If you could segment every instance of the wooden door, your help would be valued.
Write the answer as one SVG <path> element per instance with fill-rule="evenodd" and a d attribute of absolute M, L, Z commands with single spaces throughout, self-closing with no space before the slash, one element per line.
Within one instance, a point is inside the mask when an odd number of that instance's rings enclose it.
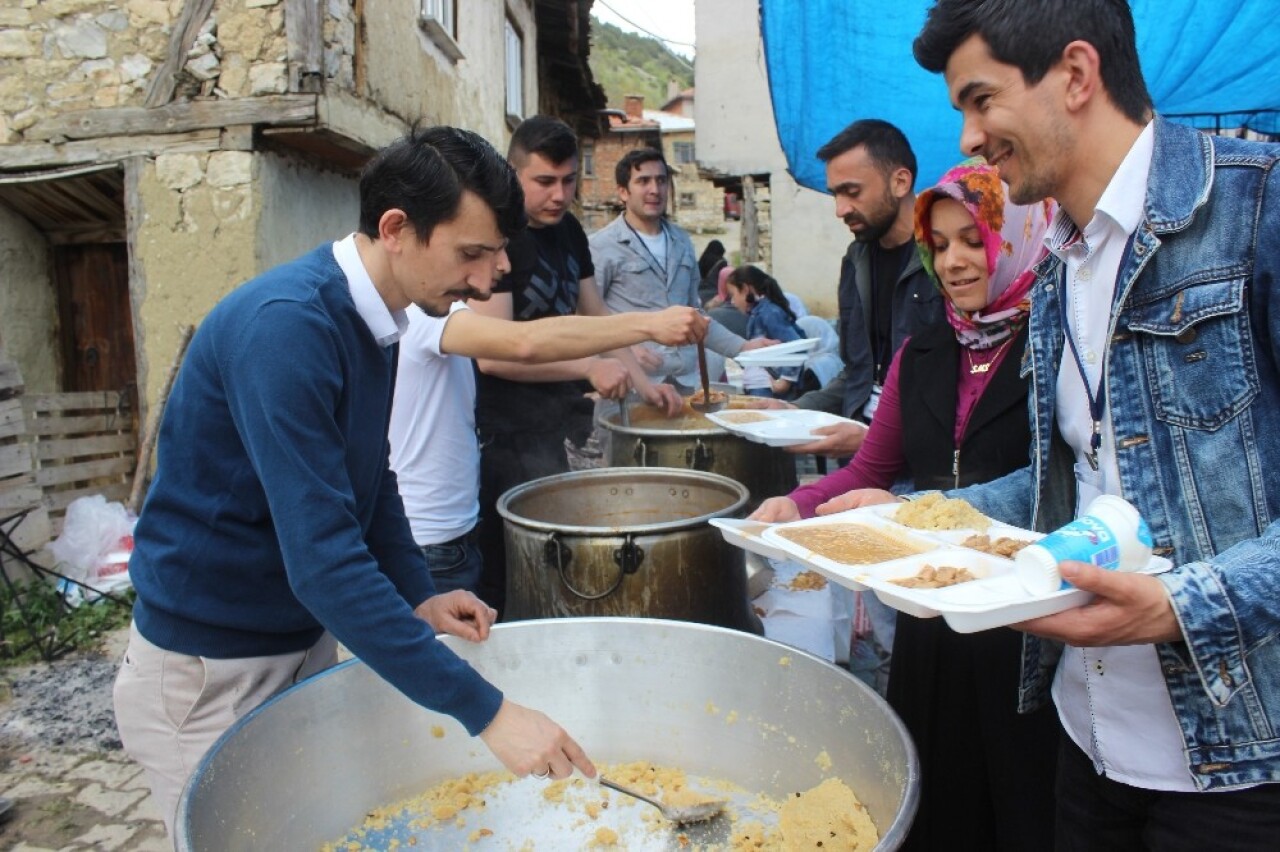
<path fill-rule="evenodd" d="M 129 287 L 127 248 L 125 243 L 59 245 L 53 249 L 55 281 L 58 293 L 62 379 L 62 390 L 66 392 L 89 391 L 121 391 L 125 399 L 134 400 L 136 391 L 136 364 Z"/>

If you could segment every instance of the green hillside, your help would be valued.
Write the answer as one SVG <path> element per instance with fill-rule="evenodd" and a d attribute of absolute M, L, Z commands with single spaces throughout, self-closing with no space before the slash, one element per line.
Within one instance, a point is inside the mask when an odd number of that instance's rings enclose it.
<path fill-rule="evenodd" d="M 693 86 L 694 75 L 692 63 L 674 54 L 660 42 L 650 37 L 626 32 L 612 25 L 592 18 L 590 66 L 595 79 L 605 89 L 609 107 L 622 109 L 624 95 L 639 94 L 644 96 L 646 109 L 657 109 L 667 100 L 668 80 L 675 80 L 682 90 Z"/>

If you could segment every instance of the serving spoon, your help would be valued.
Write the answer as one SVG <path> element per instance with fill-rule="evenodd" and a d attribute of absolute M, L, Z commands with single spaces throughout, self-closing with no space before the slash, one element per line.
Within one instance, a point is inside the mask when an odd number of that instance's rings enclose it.
<path fill-rule="evenodd" d="M 599 784 L 652 805 L 660 811 L 664 818 L 678 825 L 707 821 L 720 814 L 724 809 L 727 801 L 718 799 L 710 799 L 706 801 L 687 805 L 676 805 L 663 803 L 599 775 Z"/>
<path fill-rule="evenodd" d="M 699 370 L 703 396 L 701 401 L 690 399 L 690 405 L 693 410 L 703 414 L 718 412 L 724 407 L 727 400 L 717 402 L 712 400 L 704 342 L 698 339 L 696 346 Z"/>

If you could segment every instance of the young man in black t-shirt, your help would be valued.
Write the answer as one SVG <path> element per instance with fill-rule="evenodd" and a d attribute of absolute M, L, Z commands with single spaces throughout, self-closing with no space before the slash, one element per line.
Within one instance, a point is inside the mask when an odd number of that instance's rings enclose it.
<path fill-rule="evenodd" d="M 585 395 L 593 390 L 605 398 L 621 398 L 633 387 L 647 402 L 673 414 L 683 402 L 671 387 L 650 382 L 630 352 L 624 349 L 587 358 L 539 365 L 477 359 L 477 423 L 481 444 L 480 542 L 484 560 L 479 596 L 502 613 L 505 602 L 505 551 L 502 520 L 495 507 L 503 492 L 524 482 L 569 470 L 565 441 L 581 444 L 591 432 L 593 404 Z M 587 238 L 578 220 L 569 211 L 577 190 L 578 148 L 574 132 L 560 120 L 540 115 L 524 121 L 513 134 L 508 156 L 522 184 L 529 227 L 507 246 L 513 270 L 495 286 L 491 299 L 470 305 L 478 313 L 519 321 L 569 314 L 602 315 L 610 314 L 599 294 Z"/>

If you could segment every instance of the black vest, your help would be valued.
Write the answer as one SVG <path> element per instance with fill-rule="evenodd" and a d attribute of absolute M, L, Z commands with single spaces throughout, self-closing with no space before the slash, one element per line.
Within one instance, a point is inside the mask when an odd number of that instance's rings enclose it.
<path fill-rule="evenodd" d="M 1013 340 L 972 413 L 957 451 L 954 439 L 957 402 L 957 383 L 962 349 L 950 324 L 940 324 L 914 335 L 904 347 L 899 365 L 899 386 L 903 426 L 903 449 L 915 490 L 948 489 L 989 481 L 1026 466 L 1029 462 L 1030 432 L 1027 406 L 1028 384 L 1018 375 L 1027 336 L 1025 323 Z"/>

